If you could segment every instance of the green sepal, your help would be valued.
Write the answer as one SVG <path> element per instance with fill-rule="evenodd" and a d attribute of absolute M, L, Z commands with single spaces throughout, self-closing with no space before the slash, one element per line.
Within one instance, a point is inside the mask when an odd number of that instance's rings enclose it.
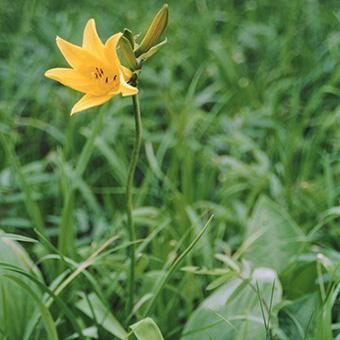
<path fill-rule="evenodd" d="M 167 39 L 164 39 L 163 41 L 149 49 L 148 51 L 142 54 L 137 58 L 138 64 L 142 63 L 149 59 L 150 58 L 159 51 L 161 47 L 167 43 Z"/>

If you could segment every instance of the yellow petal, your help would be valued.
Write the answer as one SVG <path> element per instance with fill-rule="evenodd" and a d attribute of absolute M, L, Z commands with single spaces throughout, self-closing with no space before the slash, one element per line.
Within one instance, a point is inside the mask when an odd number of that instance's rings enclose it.
<path fill-rule="evenodd" d="M 95 55 L 101 60 L 104 56 L 104 45 L 98 35 L 96 28 L 95 20 L 93 19 L 89 19 L 85 27 L 83 37 L 83 42 L 82 46 L 87 50 Z"/>
<path fill-rule="evenodd" d="M 92 107 L 94 107 L 102 104 L 106 102 L 111 99 L 113 95 L 110 92 L 109 94 L 102 96 L 94 96 L 89 94 L 85 94 L 73 107 L 71 112 L 71 116 L 72 115 L 78 112 L 83 111 Z"/>
<path fill-rule="evenodd" d="M 129 81 L 131 78 L 133 73 L 131 73 L 133 72 L 124 66 L 122 65 L 121 64 L 120 68 L 123 74 L 125 81 Z"/>
<path fill-rule="evenodd" d="M 94 55 L 90 53 L 86 50 L 78 46 L 68 42 L 61 38 L 57 36 L 56 42 L 60 50 L 67 61 L 72 68 L 77 68 L 88 67 L 88 65 L 97 65 L 100 63 L 98 59 Z"/>
<path fill-rule="evenodd" d="M 109 63 L 109 64 L 120 65 L 120 63 L 119 59 L 117 55 L 116 48 L 117 50 L 117 45 L 122 35 L 122 33 L 116 33 L 116 34 L 112 36 L 106 41 L 104 49 L 105 54 L 106 58 Z"/>
<path fill-rule="evenodd" d="M 128 96 L 135 95 L 138 93 L 138 89 L 137 88 L 130 85 L 124 80 L 124 77 L 122 73 L 120 78 L 121 82 L 119 92 L 120 92 L 122 96 Z"/>
<path fill-rule="evenodd" d="M 81 92 L 86 93 L 90 92 L 94 86 L 94 82 L 89 78 L 85 76 L 79 72 L 75 70 L 66 68 L 55 68 L 49 70 L 45 72 L 45 76 L 49 78 L 57 81 L 64 85 Z"/>

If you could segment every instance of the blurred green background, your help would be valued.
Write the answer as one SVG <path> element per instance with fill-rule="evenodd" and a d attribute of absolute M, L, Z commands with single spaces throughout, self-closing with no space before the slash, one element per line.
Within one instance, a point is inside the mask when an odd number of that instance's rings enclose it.
<path fill-rule="evenodd" d="M 246 259 L 252 268 L 267 267 L 277 274 L 283 290 L 278 296 L 271 337 L 279 339 L 332 339 L 339 331 L 339 302 L 337 298 L 339 277 L 340 153 L 340 3 L 334 0 L 278 1 L 263 0 L 229 1 L 188 0 L 169 2 L 170 15 L 167 33 L 168 43 L 143 69 L 139 86 L 144 130 L 142 154 L 137 171 L 134 201 L 138 237 L 143 241 L 138 256 L 138 300 L 147 295 L 166 264 L 183 251 L 212 213 L 215 217 L 203 239 L 185 260 L 185 268 L 174 275 L 163 291 L 152 315 L 167 339 L 178 339 L 187 332 L 183 339 L 221 339 L 262 338 L 263 334 L 244 330 L 245 321 L 231 321 L 242 334 L 225 322 L 190 335 L 208 316 L 200 317 L 198 307 L 210 293 L 205 287 L 218 277 L 216 287 L 235 279 L 218 274 L 218 269 L 226 265 L 214 257 L 218 253 L 231 257 L 242 269 Z M 97 110 L 93 109 L 70 118 L 68 113 L 80 94 L 45 78 L 43 73 L 51 67 L 67 67 L 55 43 L 56 35 L 80 45 L 84 26 L 89 18 L 95 18 L 99 35 L 103 40 L 126 27 L 141 35 L 163 2 L 150 0 L 138 1 L 17 1 L 0 0 L 0 227 L 3 231 L 37 238 L 34 227 L 43 231 L 52 244 L 56 244 L 67 189 L 80 153 L 90 133 Z M 77 255 L 73 258 L 79 262 L 113 234 L 120 235 L 119 245 L 126 243 L 125 216 L 125 184 L 134 136 L 133 116 L 130 99 L 114 97 L 106 106 L 105 125 L 96 140 L 94 152 L 82 178 L 77 179 L 77 192 L 72 203 L 69 223 L 76 228 Z M 123 246 L 119 251 L 108 253 L 93 269 L 102 298 L 117 317 L 122 321 L 127 262 Z M 61 338 L 66 339 L 74 330 L 68 318 L 57 308 L 53 312 Z M 92 286 L 81 279 L 71 287 L 74 293 L 62 297 L 68 305 L 76 303 L 80 291 L 89 295 Z M 36 262 L 52 251 L 40 244 L 24 246 Z M 50 262 L 39 266 L 48 286 L 58 275 Z M 93 322 L 75 308 L 71 307 L 84 328 Z M 248 242 L 263 225 L 268 225 L 264 236 Z M 109 331 L 99 328 L 100 339 L 110 338 Z M 232 319 L 232 312 L 215 308 L 218 313 Z M 261 319 L 260 309 L 252 311 Z M 243 315 L 249 306 L 236 312 Z M 303 319 L 312 309 L 317 312 Z M 290 307 L 283 306 L 286 301 L 292 301 Z M 36 338 L 43 338 L 41 328 Z M 206 270 L 198 275 L 198 268 Z"/>

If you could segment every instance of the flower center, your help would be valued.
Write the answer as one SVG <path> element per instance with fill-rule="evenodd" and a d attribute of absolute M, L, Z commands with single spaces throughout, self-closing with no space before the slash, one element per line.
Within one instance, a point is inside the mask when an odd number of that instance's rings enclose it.
<path fill-rule="evenodd" d="M 118 71 L 114 70 L 109 70 L 107 69 L 102 67 L 96 66 L 93 71 L 92 69 L 91 75 L 95 81 L 97 86 L 97 89 L 103 94 L 105 94 L 111 91 L 119 90 L 118 89 L 120 84 Z"/>

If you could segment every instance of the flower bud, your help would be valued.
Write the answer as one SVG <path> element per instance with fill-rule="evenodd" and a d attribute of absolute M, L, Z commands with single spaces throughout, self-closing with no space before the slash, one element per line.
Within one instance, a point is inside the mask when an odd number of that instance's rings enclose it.
<path fill-rule="evenodd" d="M 135 47 L 135 41 L 134 37 L 132 33 L 129 29 L 125 28 L 123 32 L 123 36 L 128 39 L 132 47 L 133 50 Z"/>
<path fill-rule="evenodd" d="M 127 38 L 123 35 L 120 40 L 120 49 L 124 59 L 125 60 L 128 67 L 129 68 L 133 71 L 135 71 L 138 67 L 137 61 L 130 42 Z"/>
<path fill-rule="evenodd" d="M 168 22 L 168 6 L 166 3 L 159 11 L 155 16 L 146 33 L 141 43 L 136 50 L 135 53 L 137 57 L 146 52 L 150 49 L 155 46 L 160 37 L 166 29 Z"/>

